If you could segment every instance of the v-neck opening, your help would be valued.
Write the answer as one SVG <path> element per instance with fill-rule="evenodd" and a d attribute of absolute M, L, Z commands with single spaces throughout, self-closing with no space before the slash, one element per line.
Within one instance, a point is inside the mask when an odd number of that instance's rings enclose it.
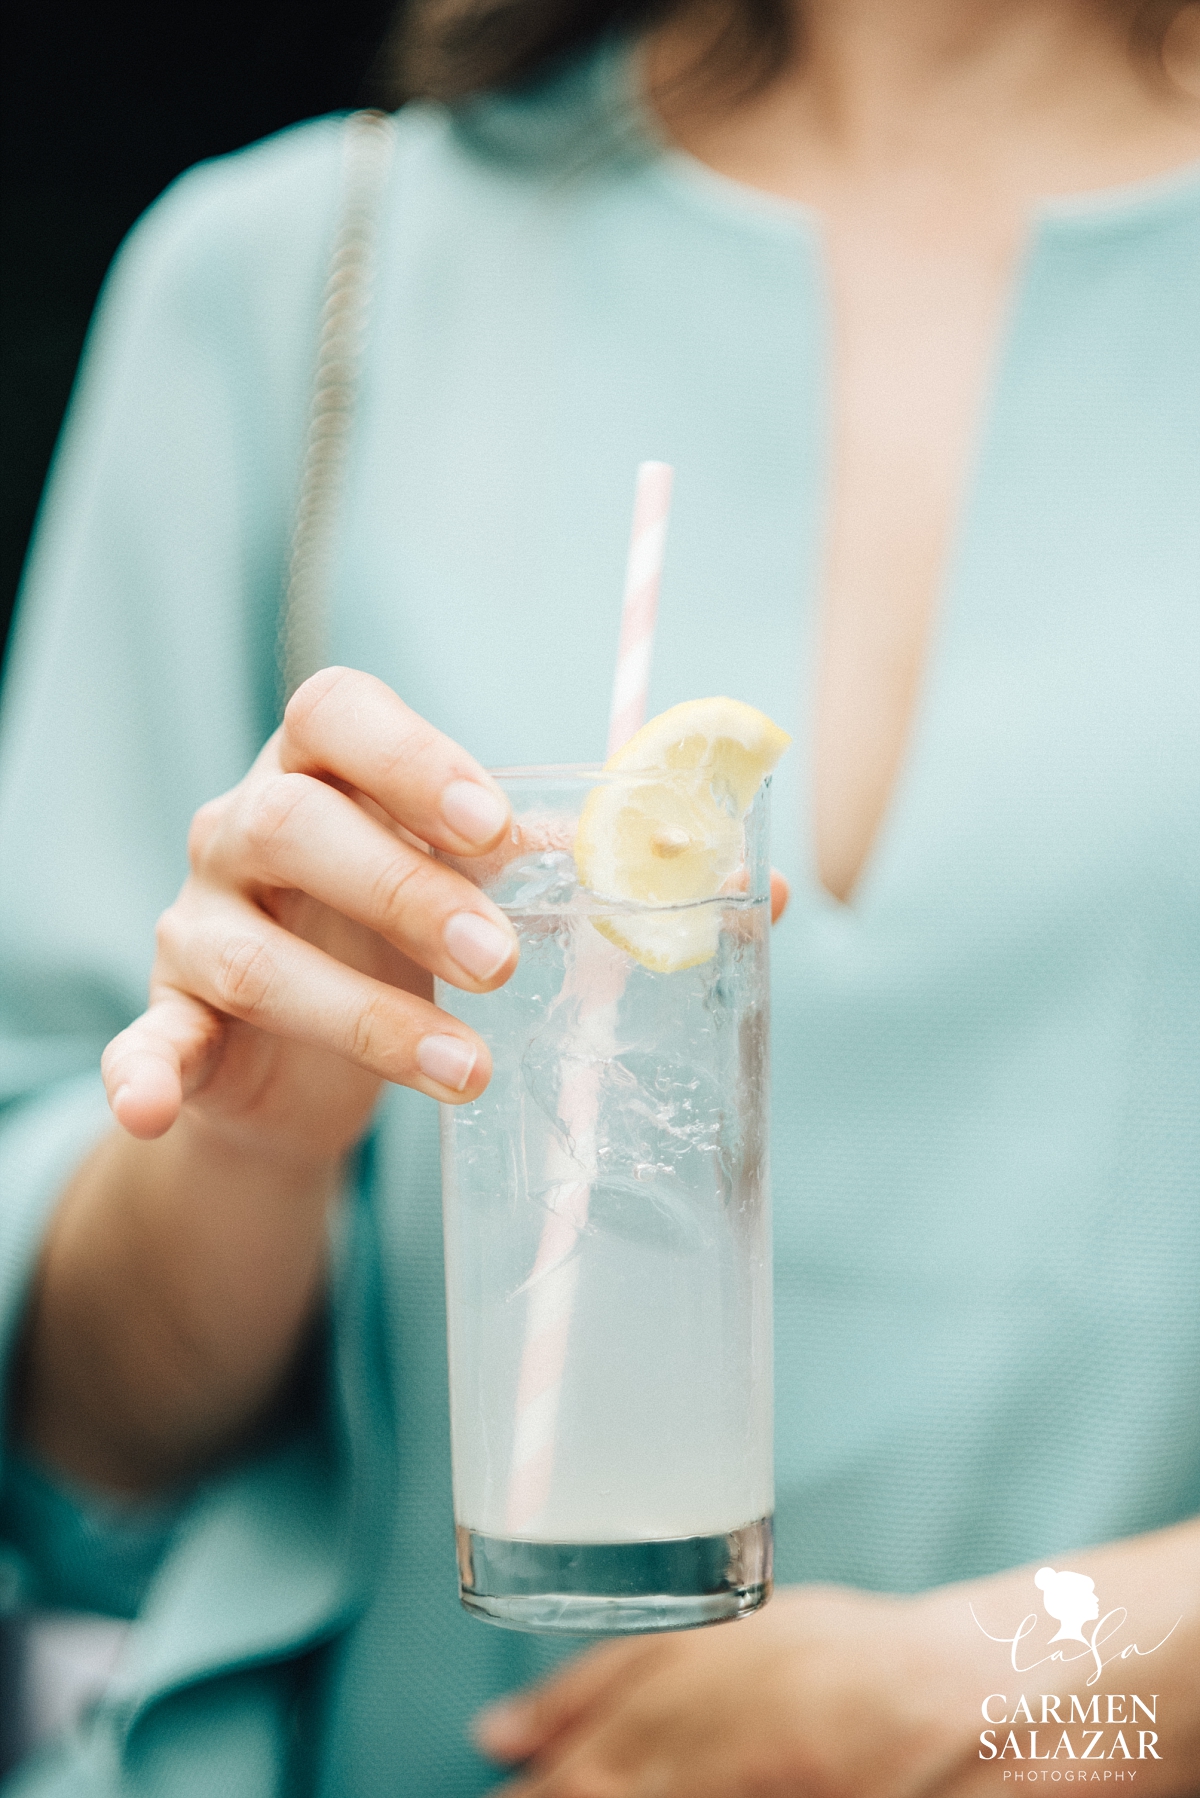
<path fill-rule="evenodd" d="M 821 878 L 816 823 L 816 736 L 823 666 L 822 641 L 830 598 L 828 555 L 833 514 L 835 373 L 832 306 L 829 299 L 831 271 L 827 256 L 818 266 L 826 299 L 826 355 L 824 365 L 827 427 L 824 448 L 826 506 L 819 567 L 821 571 L 809 622 L 810 651 L 807 668 L 807 738 L 810 746 L 805 785 L 806 826 L 803 843 L 810 887 L 831 916 L 861 920 L 881 879 L 891 845 L 902 826 L 918 776 L 922 747 L 935 713 L 948 638 L 962 604 L 959 572 L 978 496 L 992 424 L 1004 392 L 1012 359 L 1014 329 L 1028 286 L 1031 267 L 1038 253 L 1039 228 L 1031 222 L 1020 239 L 996 313 L 963 439 L 963 455 L 945 523 L 920 653 L 914 696 L 901 733 L 896 765 L 877 820 L 845 899 L 837 895 Z"/>

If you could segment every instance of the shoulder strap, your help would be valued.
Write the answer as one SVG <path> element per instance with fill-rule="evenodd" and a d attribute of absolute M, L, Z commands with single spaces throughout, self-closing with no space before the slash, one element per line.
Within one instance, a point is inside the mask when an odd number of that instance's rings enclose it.
<path fill-rule="evenodd" d="M 366 109 L 350 115 L 345 123 L 339 213 L 325 288 L 304 459 L 299 484 L 285 592 L 280 612 L 276 659 L 281 710 L 297 687 L 328 660 L 328 587 L 334 531 L 345 480 L 346 460 L 369 312 L 380 207 L 394 146 L 395 122 L 391 114 Z"/>

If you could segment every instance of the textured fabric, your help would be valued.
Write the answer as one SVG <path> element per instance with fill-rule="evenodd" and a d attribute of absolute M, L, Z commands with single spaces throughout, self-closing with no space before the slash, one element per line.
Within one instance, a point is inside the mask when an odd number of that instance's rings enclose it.
<path fill-rule="evenodd" d="M 134 1618 L 173 1534 L 178 1510 L 169 1495 L 156 1503 L 127 1503 L 72 1487 L 21 1455 L 11 1454 L 6 1461 L 4 1491 L 0 1506 L 0 1539 L 38 1544 L 38 1590 L 21 1594 L 25 1603 L 51 1609 L 69 1603 L 90 1612 L 117 1618 Z"/>
<path fill-rule="evenodd" d="M 985 415 L 905 769 L 851 906 L 823 895 L 811 865 L 809 740 L 828 423 L 825 280 L 817 221 L 713 177 L 646 134 L 616 51 L 520 99 L 401 116 L 334 575 L 334 657 L 374 671 L 487 762 L 594 759 L 603 743 L 633 466 L 652 455 L 678 467 L 651 706 L 724 690 L 758 703 L 795 735 L 775 788 L 776 855 L 794 895 L 774 942 L 779 1573 L 907 1590 L 1170 1522 L 1200 1503 L 1200 706 L 1200 181 L 1195 174 L 1043 209 L 1032 225 Z M 155 915 L 178 886 L 190 811 L 238 778 L 271 726 L 272 643 L 338 172 L 337 126 L 320 121 L 184 178 L 136 230 L 107 289 L 29 573 L 0 746 L 0 984 L 14 1137 L 0 1136 L 5 1319 L 12 1336 L 45 1210 L 102 1119 L 93 1067 L 101 1042 L 141 1007 Z M 348 1192 L 334 1275 L 328 1403 L 290 1438 L 192 1496 L 144 1598 L 117 1687 L 81 1733 L 15 1782 L 23 1798 L 104 1794 L 465 1798 L 495 1781 L 463 1734 L 475 1705 L 548 1664 L 557 1649 L 467 1620 L 454 1599 L 435 1108 L 392 1090 Z M 33 1579 L 52 1547 L 33 1533 L 9 1548 Z"/>

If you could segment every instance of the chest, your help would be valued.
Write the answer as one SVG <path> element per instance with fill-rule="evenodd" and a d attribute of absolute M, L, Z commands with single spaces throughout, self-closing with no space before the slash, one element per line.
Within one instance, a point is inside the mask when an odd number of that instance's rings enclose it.
<path fill-rule="evenodd" d="M 835 211 L 825 236 L 831 305 L 829 497 L 814 727 L 814 856 L 823 887 L 846 900 L 861 876 L 897 782 L 921 688 L 925 655 L 1015 255 L 1011 221 L 1001 213 L 964 222 L 955 218 L 933 243 L 917 219 L 902 230 L 882 206 Z"/>
<path fill-rule="evenodd" d="M 405 232 L 384 258 L 339 550 L 334 626 L 336 656 L 372 669 L 488 763 L 587 760 L 602 756 L 634 466 L 661 457 L 678 469 L 650 701 L 653 710 L 705 692 L 728 692 L 770 711 L 796 738 L 776 780 L 776 861 L 814 894 L 815 730 L 838 437 L 829 279 L 820 244 L 790 218 L 729 216 L 708 194 L 646 183 L 503 209 L 485 189 L 405 195 Z M 909 749 L 862 896 L 947 904 L 1011 889 L 1016 868 L 1038 879 L 1099 879 L 1162 842 L 1163 820 L 1199 803 L 1200 733 L 1194 696 L 1200 649 L 1200 311 L 1196 221 L 1140 234 L 1060 229 L 1034 246 L 1000 337 L 983 322 L 946 394 L 976 434 L 971 466 L 943 461 L 942 482 L 959 488 L 940 514 L 940 600 Z M 888 480 L 876 469 L 876 484 L 842 488 L 860 512 Z M 900 471 L 918 449 L 901 437 L 889 465 Z"/>

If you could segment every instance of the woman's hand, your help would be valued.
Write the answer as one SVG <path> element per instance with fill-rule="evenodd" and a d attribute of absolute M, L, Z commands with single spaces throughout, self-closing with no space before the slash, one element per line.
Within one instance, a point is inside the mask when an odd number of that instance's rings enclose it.
<path fill-rule="evenodd" d="M 1034 1779 L 1029 1760 L 1052 1761 L 1040 1779 L 1080 1780 L 1071 1763 L 1103 1753 L 1106 1779 L 1122 1773 L 1153 1798 L 1193 1798 L 1200 1784 L 1200 1523 L 1199 1518 L 1155 1532 L 1073 1552 L 1057 1565 L 1085 1569 L 1106 1600 L 1089 1639 L 1059 1646 L 1034 1579 L 1037 1563 L 902 1599 L 819 1585 L 779 1591 L 761 1613 L 743 1622 L 694 1632 L 616 1642 L 591 1651 L 540 1686 L 490 1708 L 477 1721 L 479 1745 L 497 1761 L 527 1763 L 506 1792 L 513 1798 L 964 1798 L 1000 1790 L 1009 1775 Z M 1118 1746 L 1116 1729 L 1069 1728 L 1069 1754 L 1042 1712 L 1046 1699 L 1070 1721 L 1072 1693 L 1097 1712 L 1092 1721 L 1127 1721 L 1134 1690 L 1155 1695 L 1154 1726 L 1148 1742 L 1131 1726 Z M 1025 1693 L 1039 1728 L 1036 1748 L 1018 1704 Z M 1005 1728 L 985 1728 L 1006 1714 L 1022 1759 L 1007 1751 Z"/>
<path fill-rule="evenodd" d="M 254 1149 L 325 1158 L 341 1154 L 361 1133 L 383 1080 L 408 1085 L 451 1104 L 478 1097 L 490 1075 L 488 1049 L 471 1030 L 432 1006 L 431 973 L 474 993 L 500 986 L 517 963 L 516 935 L 502 913 L 465 878 L 429 855 L 427 846 L 469 858 L 495 846 L 509 822 L 509 808 L 497 787 L 470 756 L 407 708 L 383 683 L 365 673 L 330 667 L 305 682 L 288 705 L 284 721 L 240 785 L 197 812 L 190 836 L 191 873 L 160 925 L 148 1010 L 107 1047 L 102 1070 L 114 1115 L 132 1135 L 149 1140 L 167 1132 L 185 1105 L 229 1139 Z"/>
<path fill-rule="evenodd" d="M 52 1219 L 35 1284 L 15 1391 L 18 1428 L 40 1458 L 89 1483 L 141 1491 L 180 1479 L 236 1448 L 273 1412 L 322 1298 L 327 1252 L 327 1215 L 345 1154 L 363 1132 L 383 1080 L 406 1084 L 452 1104 L 477 1097 L 491 1066 L 482 1040 L 431 1004 L 431 973 L 477 993 L 501 985 L 518 959 L 512 926 L 473 884 L 428 853 L 429 846 L 469 858 L 497 844 L 509 823 L 505 799 L 472 758 L 420 719 L 377 679 L 345 669 L 325 669 L 297 691 L 278 730 L 239 786 L 197 812 L 190 839 L 192 873 L 161 921 L 148 1010 L 107 1047 L 103 1079 L 119 1124 L 78 1169 Z"/>
<path fill-rule="evenodd" d="M 735 1625 L 613 1643 L 591 1651 L 541 1686 L 482 1713 L 476 1732 L 481 1748 L 496 1760 L 529 1763 L 507 1791 L 515 1798 L 810 1798 L 959 1798 L 978 1777 L 976 1710 L 967 1692 L 954 1704 L 962 1684 L 951 1642 L 940 1642 L 920 1600 L 881 1597 L 838 1588 L 808 1587 L 779 1592 L 759 1615 Z"/>

